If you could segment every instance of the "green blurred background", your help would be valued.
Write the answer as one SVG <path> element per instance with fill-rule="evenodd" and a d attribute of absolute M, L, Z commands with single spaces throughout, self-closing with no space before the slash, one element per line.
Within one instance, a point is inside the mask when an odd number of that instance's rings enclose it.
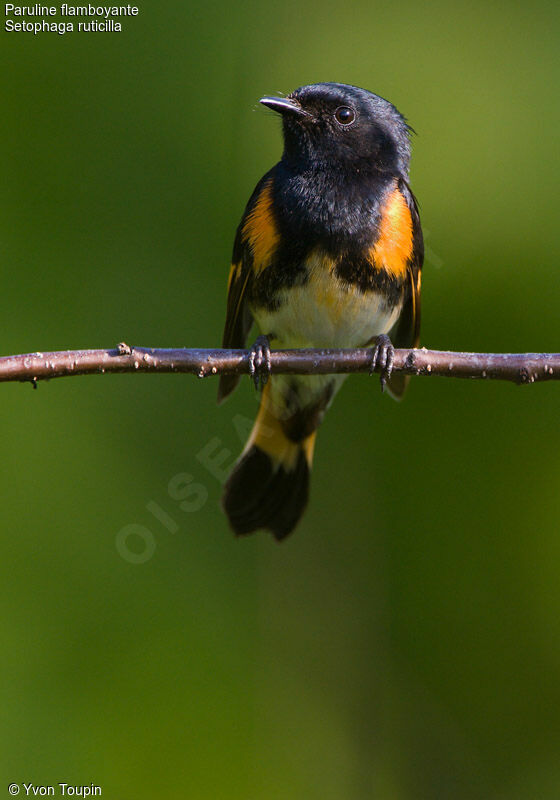
<path fill-rule="evenodd" d="M 55 381 L 47 385 L 2 385 L 2 659 L 1 796 L 10 782 L 99 784 L 106 798 L 298 800 L 548 799 L 560 798 L 560 387 L 415 379 L 402 405 L 380 395 L 377 380 L 349 378 L 319 435 L 310 507 L 297 533 L 280 547 L 265 534 L 234 540 L 219 507 L 222 473 L 212 456 L 227 467 L 242 447 L 238 432 L 256 412 L 255 396 L 247 380 L 227 405 L 216 408 L 216 381 L 177 376 L 120 376 Z M 392 100 L 415 128 L 412 174 L 428 245 L 423 291 L 423 344 L 436 348 L 500 351 L 558 350 L 559 33 L 560 9 L 555 2 L 248 2 L 142 4 L 120 34 L 1 34 L 2 146 L 0 351 L 7 353 L 116 345 L 217 346 L 221 340 L 228 264 L 235 228 L 253 185 L 281 154 L 280 123 L 256 103 L 260 96 L 317 81 L 355 82 Z"/>

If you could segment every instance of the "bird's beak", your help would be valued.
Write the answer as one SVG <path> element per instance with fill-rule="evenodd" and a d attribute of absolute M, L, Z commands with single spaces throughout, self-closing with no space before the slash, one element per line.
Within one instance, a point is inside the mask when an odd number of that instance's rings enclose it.
<path fill-rule="evenodd" d="M 265 95 L 259 102 L 269 108 L 283 115 L 288 114 L 303 117 L 310 117 L 313 115 L 310 114 L 294 101 L 288 98 L 270 97 Z"/>

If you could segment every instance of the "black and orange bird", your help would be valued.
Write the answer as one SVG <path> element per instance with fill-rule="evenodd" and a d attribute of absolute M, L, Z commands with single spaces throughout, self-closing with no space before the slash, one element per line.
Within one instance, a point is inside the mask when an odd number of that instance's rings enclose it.
<path fill-rule="evenodd" d="M 259 102 L 282 115 L 284 150 L 281 160 L 260 180 L 250 198 L 236 234 L 229 280 L 223 348 L 243 348 L 254 320 L 262 332 L 250 351 L 254 376 L 264 384 L 259 410 L 251 435 L 226 484 L 222 504 L 235 534 L 246 534 L 266 528 L 280 541 L 292 531 L 306 507 L 316 431 L 345 375 L 272 376 L 266 381 L 270 368 L 270 343 L 276 348 L 339 348 L 372 347 L 372 370 L 380 371 L 382 384 L 398 399 L 407 387 L 403 373 L 391 373 L 394 348 L 418 346 L 420 321 L 420 280 L 423 257 L 423 242 L 417 202 L 409 186 L 410 130 L 405 119 L 390 102 L 364 89 L 337 83 L 319 83 L 299 88 L 286 97 L 263 97 Z M 218 401 L 228 397 L 240 378 L 224 374 L 220 380 Z"/>

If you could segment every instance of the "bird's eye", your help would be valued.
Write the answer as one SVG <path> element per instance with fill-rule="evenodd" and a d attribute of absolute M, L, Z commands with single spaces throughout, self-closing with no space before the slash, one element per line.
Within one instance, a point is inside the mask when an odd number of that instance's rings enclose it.
<path fill-rule="evenodd" d="M 343 125 L 348 125 L 352 123 L 355 119 L 355 112 L 350 108 L 345 106 L 341 106 L 335 110 L 335 117 L 338 122 Z"/>

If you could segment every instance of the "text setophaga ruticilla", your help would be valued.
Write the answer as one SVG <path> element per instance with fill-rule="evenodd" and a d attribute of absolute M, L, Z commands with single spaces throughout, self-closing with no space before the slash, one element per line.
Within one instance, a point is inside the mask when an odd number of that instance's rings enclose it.
<path fill-rule="evenodd" d="M 243 348 L 253 319 L 263 332 L 251 350 L 257 377 L 266 375 L 270 341 L 276 348 L 372 346 L 372 369 L 381 367 L 383 383 L 394 397 L 401 397 L 406 387 L 406 376 L 391 373 L 393 349 L 388 333 L 397 347 L 418 346 L 420 318 L 420 275 L 423 259 L 423 241 L 417 204 L 408 183 L 410 129 L 397 109 L 383 98 L 359 88 L 334 82 L 303 86 L 285 98 L 263 97 L 260 102 L 283 116 L 284 152 L 280 161 L 259 182 L 248 203 L 236 235 L 230 274 L 223 348 Z M 273 376 L 264 385 L 259 412 L 249 439 L 226 484 L 222 503 L 234 532 L 242 535 L 265 527 L 280 541 L 293 530 L 306 506 L 316 430 L 345 376 Z M 226 398 L 238 382 L 238 376 L 221 376 L 218 400 Z"/>

